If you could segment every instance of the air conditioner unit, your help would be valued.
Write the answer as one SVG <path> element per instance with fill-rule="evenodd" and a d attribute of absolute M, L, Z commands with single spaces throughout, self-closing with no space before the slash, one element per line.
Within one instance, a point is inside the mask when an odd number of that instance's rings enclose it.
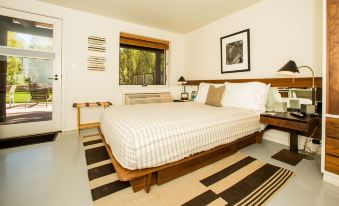
<path fill-rule="evenodd" d="M 166 92 L 162 93 L 133 93 L 125 94 L 125 104 L 129 105 L 140 104 L 160 103 L 168 102 L 172 102 L 173 100 L 171 95 L 169 92 Z"/>

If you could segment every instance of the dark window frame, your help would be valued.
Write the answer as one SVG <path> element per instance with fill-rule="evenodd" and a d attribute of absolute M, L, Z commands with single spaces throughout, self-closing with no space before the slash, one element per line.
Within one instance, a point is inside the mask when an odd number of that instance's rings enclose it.
<path fill-rule="evenodd" d="M 152 85 L 162 86 L 167 85 L 167 66 L 166 51 L 168 50 L 163 49 L 149 48 L 147 47 L 137 46 L 126 44 L 120 43 L 119 48 L 119 86 L 135 86 L 139 85 L 143 86 Z M 157 70 L 157 66 L 160 71 L 161 60 L 161 58 L 160 60 L 162 53 L 164 56 L 164 75 L 165 75 L 163 84 L 159 83 L 155 83 L 158 82 L 161 82 L 160 76 L 156 77 L 154 77 L 155 81 L 156 82 L 152 84 L 145 84 L 143 80 L 143 84 L 121 84 L 121 77 L 120 60 L 121 56 L 120 55 L 120 49 L 123 48 L 124 48 L 141 50 L 150 52 L 154 52 L 156 56 L 156 68 Z M 160 72 L 156 72 L 155 74 L 158 75 L 156 74 L 160 75 Z"/>

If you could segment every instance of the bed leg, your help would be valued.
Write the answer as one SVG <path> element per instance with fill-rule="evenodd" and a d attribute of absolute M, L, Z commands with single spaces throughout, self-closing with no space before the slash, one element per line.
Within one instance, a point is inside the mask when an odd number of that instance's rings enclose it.
<path fill-rule="evenodd" d="M 257 144 L 261 144 L 262 142 L 263 136 L 263 132 L 259 133 L 256 137 L 256 142 Z"/>
<path fill-rule="evenodd" d="M 156 183 L 155 176 L 152 174 L 147 174 L 147 175 L 139 177 L 135 179 L 129 181 L 131 185 L 134 192 L 139 192 L 137 191 L 143 190 L 147 193 L 149 193 L 150 189 L 150 187 Z"/>
<path fill-rule="evenodd" d="M 149 193 L 151 184 L 152 174 L 149 174 L 145 176 L 144 179 L 144 189 L 146 193 Z"/>

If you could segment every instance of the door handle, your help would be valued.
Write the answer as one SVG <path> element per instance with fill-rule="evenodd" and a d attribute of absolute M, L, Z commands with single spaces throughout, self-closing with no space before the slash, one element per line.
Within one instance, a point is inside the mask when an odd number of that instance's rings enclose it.
<path fill-rule="evenodd" d="M 58 75 L 56 75 L 58 74 L 54 75 L 54 77 L 50 78 L 47 79 L 54 80 L 58 80 Z"/>

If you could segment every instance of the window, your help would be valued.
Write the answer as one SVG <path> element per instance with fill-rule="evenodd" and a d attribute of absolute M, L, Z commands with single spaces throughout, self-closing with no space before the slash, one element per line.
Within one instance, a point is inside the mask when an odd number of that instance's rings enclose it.
<path fill-rule="evenodd" d="M 168 48 L 168 42 L 166 41 L 149 38 L 125 33 L 121 33 L 120 36 L 120 74 L 119 81 L 120 85 L 166 85 L 166 51 Z"/>

